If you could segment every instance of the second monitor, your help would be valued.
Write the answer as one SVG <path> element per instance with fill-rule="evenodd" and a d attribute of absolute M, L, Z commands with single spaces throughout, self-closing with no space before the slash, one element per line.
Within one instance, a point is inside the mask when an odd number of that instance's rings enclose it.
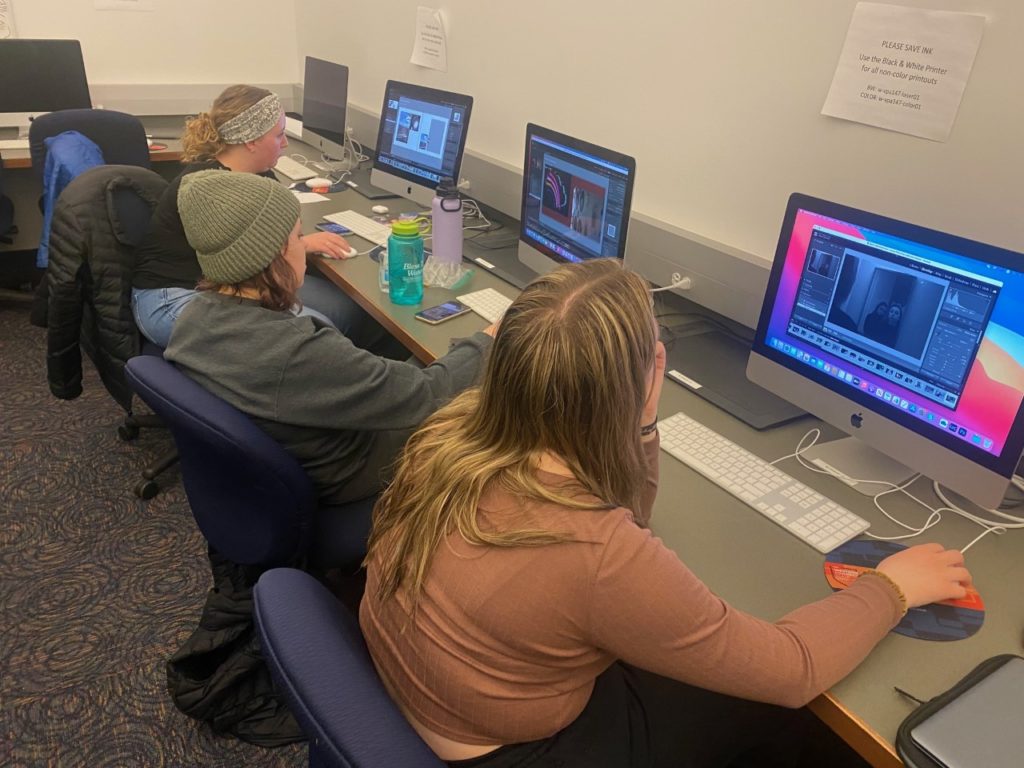
<path fill-rule="evenodd" d="M 560 263 L 607 257 L 623 258 L 625 249 L 635 174 L 635 160 L 631 157 L 530 123 L 527 127 L 520 223 L 519 259 L 537 273 L 547 272 Z"/>
<path fill-rule="evenodd" d="M 473 100 L 470 96 L 394 81 L 387 81 L 373 167 L 369 181 L 375 186 L 428 206 L 441 179 L 447 177 L 457 180 L 465 146 Z"/>

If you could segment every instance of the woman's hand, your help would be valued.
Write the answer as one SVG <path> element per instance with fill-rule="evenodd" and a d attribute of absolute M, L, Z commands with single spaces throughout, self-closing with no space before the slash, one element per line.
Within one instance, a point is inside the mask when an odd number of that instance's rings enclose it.
<path fill-rule="evenodd" d="M 957 550 L 948 550 L 936 542 L 914 546 L 885 558 L 876 568 L 895 582 L 902 590 L 907 601 L 907 607 L 911 608 L 945 600 L 964 598 L 967 593 L 966 587 L 972 583 L 971 575 L 965 567 L 963 554 Z"/>
<path fill-rule="evenodd" d="M 307 253 L 321 253 L 330 258 L 339 259 L 349 258 L 352 250 L 347 241 L 338 234 L 323 231 L 303 236 L 302 239 Z"/>
<path fill-rule="evenodd" d="M 660 341 L 656 341 L 656 352 L 652 374 L 652 379 L 649 383 L 648 396 L 641 415 L 641 426 L 657 421 L 659 402 L 664 380 L 664 375 L 666 364 L 666 350 L 664 344 Z"/>

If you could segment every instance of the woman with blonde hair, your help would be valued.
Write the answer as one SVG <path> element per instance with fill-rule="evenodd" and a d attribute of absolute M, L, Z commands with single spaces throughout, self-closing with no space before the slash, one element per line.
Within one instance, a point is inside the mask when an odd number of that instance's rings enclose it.
<path fill-rule="evenodd" d="M 209 110 L 188 120 L 182 137 L 184 169 L 169 185 L 155 209 L 146 238 L 136 251 L 132 303 L 136 323 L 144 335 L 159 346 L 166 347 L 174 324 L 183 309 L 196 295 L 195 288 L 202 276 L 195 252 L 186 239 L 177 204 L 177 198 L 182 179 L 193 172 L 215 169 L 257 174 L 274 179 L 272 169 L 288 144 L 284 131 L 285 117 L 279 98 L 269 90 L 247 85 L 234 85 L 221 92 Z M 310 274 L 299 295 L 298 313 L 313 315 L 334 325 L 360 346 L 372 347 L 390 342 L 385 332 L 354 301 L 324 278 Z M 320 253 L 333 258 L 344 258 L 349 251 L 348 243 L 335 233 L 319 232 L 301 237 L 306 254 Z"/>
<path fill-rule="evenodd" d="M 647 528 L 658 480 L 657 412 L 665 363 L 646 282 L 612 261 L 602 260 L 563 267 L 529 285 L 501 320 L 481 385 L 463 393 L 427 420 L 405 445 L 393 480 L 377 504 L 367 560 L 367 584 L 359 618 L 370 652 L 385 685 L 414 728 L 442 759 L 459 766 L 702 766 L 814 764 L 794 731 L 816 721 L 802 706 L 851 671 L 911 606 L 963 595 L 970 578 L 960 553 L 925 544 L 890 557 L 848 589 L 794 611 L 773 624 L 742 613 L 718 598 Z"/>

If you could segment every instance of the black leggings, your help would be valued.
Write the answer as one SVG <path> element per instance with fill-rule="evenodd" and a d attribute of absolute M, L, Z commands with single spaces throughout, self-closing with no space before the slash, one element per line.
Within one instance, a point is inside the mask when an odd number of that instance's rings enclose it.
<path fill-rule="evenodd" d="M 796 710 L 739 699 L 697 688 L 620 663 L 614 664 L 597 678 L 592 696 L 580 716 L 563 730 L 544 740 L 507 745 L 479 758 L 448 762 L 454 768 L 700 768 L 775 768 L 818 765 L 841 766 L 866 765 L 806 709 Z"/>

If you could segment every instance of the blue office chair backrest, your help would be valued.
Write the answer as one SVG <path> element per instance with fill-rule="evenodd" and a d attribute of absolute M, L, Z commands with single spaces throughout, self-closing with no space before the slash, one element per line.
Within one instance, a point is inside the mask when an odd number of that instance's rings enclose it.
<path fill-rule="evenodd" d="M 316 503 L 312 484 L 299 463 L 281 446 L 241 412 L 195 383 L 164 358 L 145 355 L 130 359 L 125 369 L 130 386 L 170 428 L 179 454 L 183 482 L 194 517 L 205 538 L 215 550 L 235 563 L 269 565 L 288 563 L 305 554 Z"/>
<path fill-rule="evenodd" d="M 99 148 L 107 164 L 134 165 L 150 169 L 150 158 L 147 140 L 142 122 L 133 115 L 112 110 L 94 109 L 72 109 L 46 113 L 34 119 L 29 130 L 30 150 L 33 168 L 38 179 L 42 181 L 46 155 L 45 139 L 67 131 L 78 131 L 94 142 Z"/>
<path fill-rule="evenodd" d="M 321 583 L 305 572 L 285 567 L 264 572 L 253 591 L 254 611 L 263 652 L 279 691 L 310 740 L 310 766 L 337 768 L 378 768 L 389 766 L 408 768 L 438 768 L 445 765 L 417 735 L 389 696 L 373 666 L 355 618 Z"/>

